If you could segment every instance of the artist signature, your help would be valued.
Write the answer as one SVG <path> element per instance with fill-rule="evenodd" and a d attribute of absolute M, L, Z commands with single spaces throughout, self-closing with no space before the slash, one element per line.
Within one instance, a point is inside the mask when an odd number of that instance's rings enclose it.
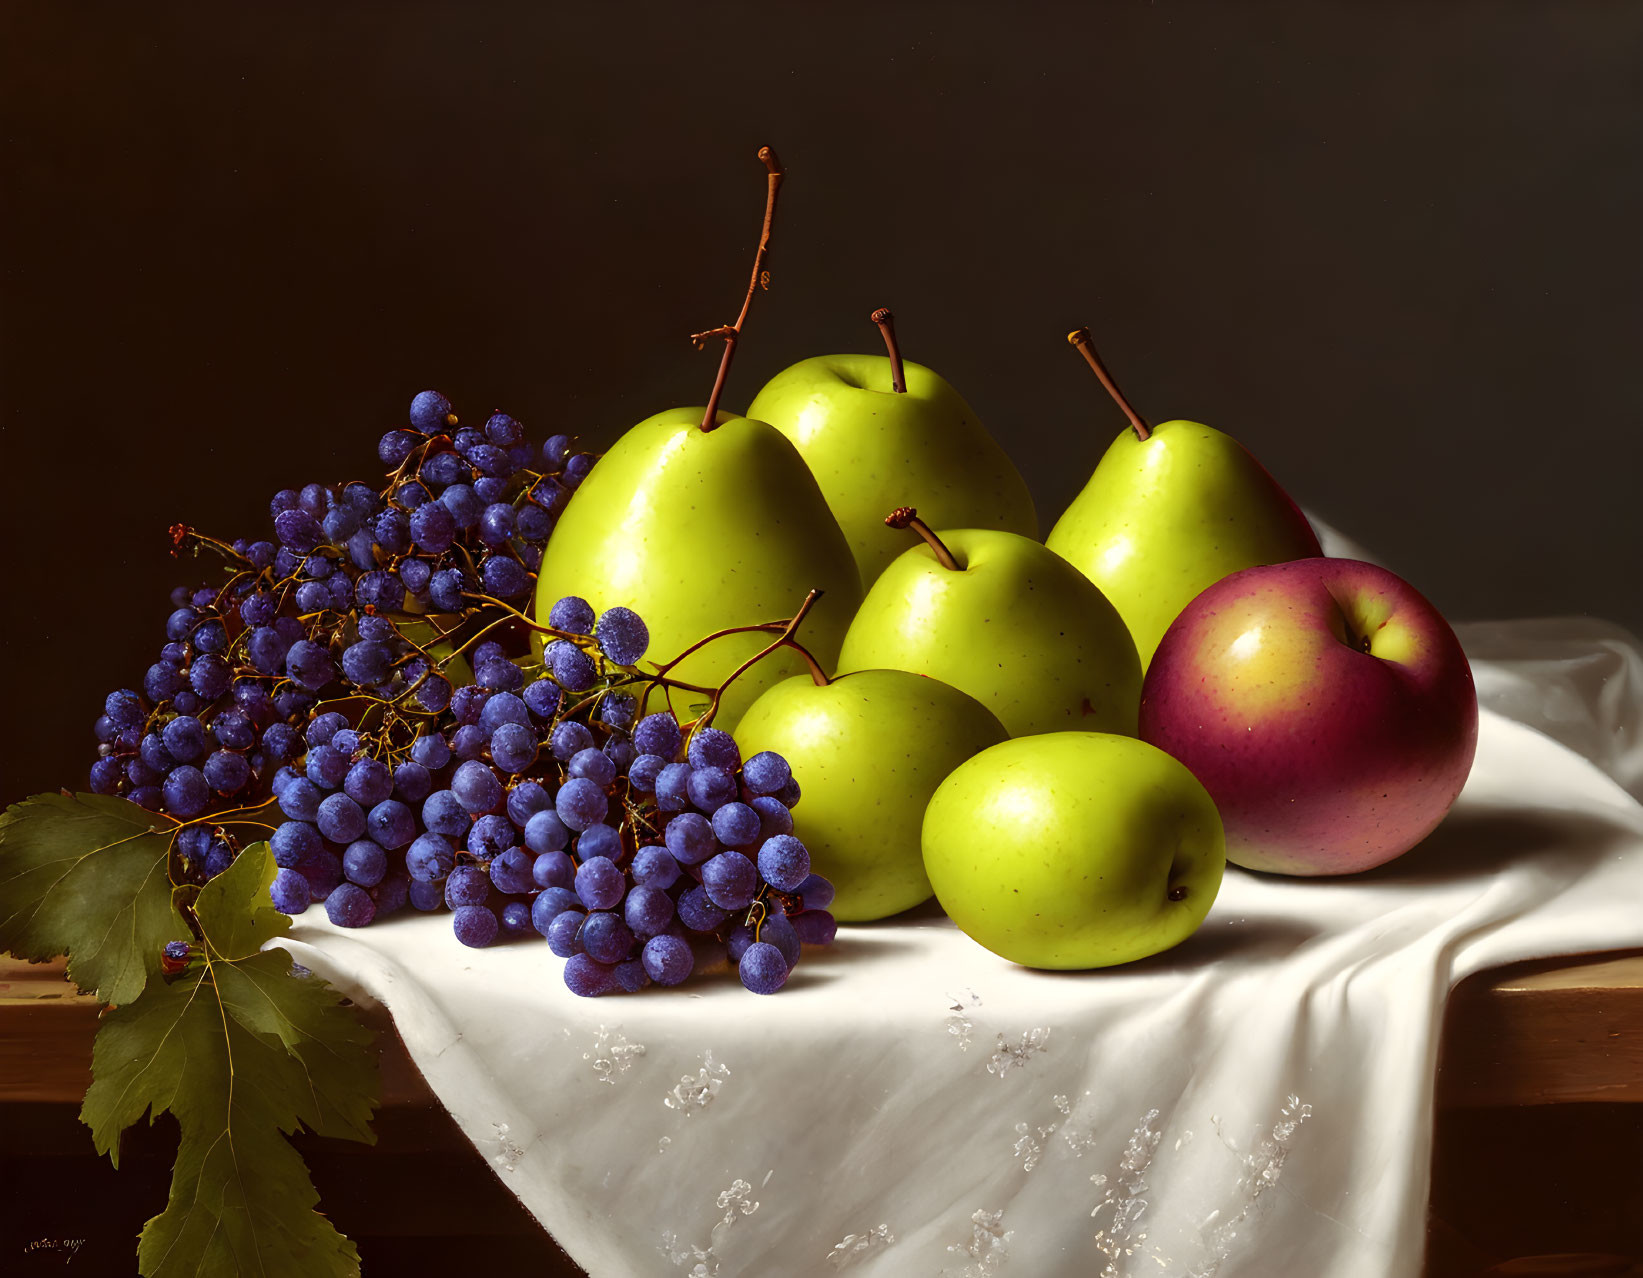
<path fill-rule="evenodd" d="M 25 1254 L 60 1252 L 64 1254 L 64 1264 L 69 1263 L 87 1240 L 83 1238 L 43 1238 L 29 1242 L 24 1249 Z"/>

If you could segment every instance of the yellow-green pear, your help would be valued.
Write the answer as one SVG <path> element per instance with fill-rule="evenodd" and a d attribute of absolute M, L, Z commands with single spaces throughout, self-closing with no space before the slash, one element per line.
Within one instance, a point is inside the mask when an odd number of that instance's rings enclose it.
<path fill-rule="evenodd" d="M 748 409 L 749 416 L 771 423 L 791 439 L 815 474 L 830 507 L 849 540 L 864 586 L 868 588 L 899 552 L 896 542 L 883 536 L 883 514 L 898 505 L 916 506 L 934 527 L 997 528 L 1037 539 L 1038 517 L 1026 482 L 959 393 L 931 368 L 901 358 L 887 309 L 872 313 L 885 335 L 889 356 L 837 355 L 808 358 L 784 370 L 764 386 Z"/>
<path fill-rule="evenodd" d="M 880 525 L 910 529 L 925 540 L 902 553 L 872 585 L 845 637 L 838 664 L 840 673 L 871 668 L 901 669 L 943 680 L 987 705 L 1013 736 L 1074 729 L 1135 735 L 1143 676 L 1133 640 L 1117 610 L 1085 575 L 1037 541 L 1013 533 L 987 529 L 931 530 L 915 510 L 900 508 Z"/>
<path fill-rule="evenodd" d="M 742 718 L 734 734 L 744 759 L 767 749 L 783 756 L 802 780 L 803 796 L 795 811 L 795 831 L 810 853 L 812 869 L 832 881 L 836 890 L 830 911 L 842 922 L 877 920 L 913 907 L 932 895 L 920 845 L 925 806 L 942 781 L 967 758 L 1006 739 L 1005 727 L 978 701 L 942 682 L 897 670 L 865 670 L 823 682 L 820 670 L 782 682 L 764 693 Z"/>
<path fill-rule="evenodd" d="M 717 412 L 715 429 L 703 430 L 703 408 L 681 408 L 657 414 L 629 430 L 594 466 L 568 503 L 547 545 L 538 573 L 537 616 L 546 619 L 555 600 L 578 595 L 600 612 L 617 604 L 635 610 L 650 628 L 649 662 L 664 662 L 712 632 L 788 619 L 812 588 L 822 593 L 806 619 L 805 643 L 829 667 L 862 594 L 848 545 L 803 460 L 787 439 L 767 423 Z M 754 632 L 725 636 L 701 648 L 668 673 L 684 682 L 712 688 L 773 639 L 773 634 Z M 793 651 L 783 648 L 738 678 L 726 692 L 715 722 L 728 731 L 760 693 L 805 667 Z M 692 693 L 674 697 L 682 712 L 688 713 Z"/>
<path fill-rule="evenodd" d="M 1115 605 L 1131 631 L 1144 671 L 1170 623 L 1200 592 L 1231 573 L 1254 566 L 1320 556 L 1318 539 L 1296 504 L 1251 453 L 1232 437 L 1198 422 L 1171 420 L 1152 427 L 1132 409 L 1102 365 L 1084 328 L 1069 335 L 1132 423 L 1108 448 L 1085 487 L 1053 527 L 1045 544 L 1085 574 Z"/>
<path fill-rule="evenodd" d="M 939 902 L 958 927 L 982 945 L 1010 961 L 1036 968 L 1067 969 L 1102 967 L 1147 957 L 1180 943 L 1200 926 L 1218 892 L 1225 868 L 1225 836 L 1215 803 L 1189 770 L 1164 752 L 1132 738 L 1070 731 L 1020 738 L 984 750 L 954 770 L 935 792 L 925 813 L 922 835 L 925 866 Z"/>

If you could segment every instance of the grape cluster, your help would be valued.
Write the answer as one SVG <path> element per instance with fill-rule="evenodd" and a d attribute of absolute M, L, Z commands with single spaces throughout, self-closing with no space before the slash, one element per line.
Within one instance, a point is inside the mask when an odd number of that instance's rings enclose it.
<path fill-rule="evenodd" d="M 380 489 L 361 483 L 281 491 L 271 502 L 275 539 L 221 543 L 181 526 L 172 529 L 174 547 L 221 553 L 230 571 L 222 586 L 174 590 L 162 648 L 140 687 L 110 693 L 94 728 L 99 750 L 88 781 L 94 794 L 119 795 L 188 823 L 177 837 L 182 875 L 203 882 L 229 865 L 240 843 L 231 824 L 205 820 L 265 800 L 280 768 L 304 763 L 318 706 L 357 699 L 388 704 L 389 731 L 442 710 L 467 665 L 439 657 L 438 644 L 482 595 L 503 601 L 527 595 L 555 517 L 595 461 L 560 434 L 543 444 L 538 464 L 517 420 L 498 412 L 479 430 L 459 430 L 446 397 L 426 390 L 412 400 L 409 426 L 384 435 L 378 453 L 393 470 Z"/>
<path fill-rule="evenodd" d="M 199 884 L 229 865 L 243 839 L 267 836 L 277 866 L 272 903 L 293 915 L 320 901 L 334 925 L 360 927 L 403 908 L 450 911 L 457 940 L 478 948 L 507 937 L 543 937 L 566 962 L 566 985 L 584 996 L 681 982 L 700 964 L 728 957 L 755 993 L 780 989 L 806 943 L 832 941 L 831 885 L 813 873 L 791 819 L 799 788 L 784 760 L 766 753 L 743 762 L 732 737 L 709 726 L 711 710 L 685 728 L 670 711 L 643 713 L 653 691 L 682 686 L 635 669 L 650 644 L 646 623 L 626 607 L 596 612 L 581 598 L 560 599 L 544 622 L 525 615 L 537 565 L 559 512 L 595 461 L 559 435 L 533 451 L 516 419 L 498 412 L 479 430 L 461 428 L 445 397 L 429 390 L 413 399 L 408 423 L 379 441 L 387 482 L 284 490 L 271 501 L 275 540 L 224 543 L 173 528 L 174 545 L 223 554 L 229 570 L 223 586 L 175 593 L 165 647 L 141 688 L 112 693 L 99 720 L 91 787 L 178 817 L 175 878 Z"/>

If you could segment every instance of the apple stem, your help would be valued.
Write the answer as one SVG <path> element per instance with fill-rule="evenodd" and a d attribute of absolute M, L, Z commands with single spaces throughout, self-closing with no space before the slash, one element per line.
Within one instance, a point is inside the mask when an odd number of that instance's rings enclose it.
<path fill-rule="evenodd" d="M 906 385 L 903 364 L 893 326 L 893 313 L 887 308 L 880 308 L 871 313 L 870 319 L 880 330 L 886 346 L 891 367 L 892 388 L 895 393 L 906 393 Z"/>
<path fill-rule="evenodd" d="M 763 226 L 747 292 L 741 311 L 734 323 L 691 335 L 691 340 L 697 349 L 704 349 L 708 341 L 716 337 L 724 339 L 724 347 L 716 378 L 705 411 L 701 429 L 710 433 L 718 425 L 716 418 L 728 372 L 756 291 L 769 288 L 769 273 L 766 266 L 779 187 L 784 174 L 774 150 L 768 146 L 760 149 L 758 156 L 767 169 L 767 194 Z"/>
<path fill-rule="evenodd" d="M 963 567 L 952 553 L 927 524 L 917 516 L 916 508 L 902 507 L 891 512 L 884 522 L 888 527 L 900 529 L 911 529 L 929 545 L 937 561 L 945 568 L 955 571 L 963 571 Z"/>
<path fill-rule="evenodd" d="M 725 678 L 714 692 L 707 707 L 690 728 L 692 734 L 710 725 L 720 706 L 723 695 L 735 680 L 759 662 L 784 646 L 798 651 L 810 666 L 813 679 L 822 685 L 829 681 L 814 657 L 793 637 L 816 601 L 824 593 L 819 589 L 812 589 L 795 614 L 773 641 L 740 665 Z"/>
<path fill-rule="evenodd" d="M 1173 902 L 1178 902 L 1185 899 L 1188 894 L 1187 888 L 1183 885 L 1176 885 L 1169 888 L 1167 892 L 1167 898 Z"/>
<path fill-rule="evenodd" d="M 1137 413 L 1108 372 L 1095 349 L 1088 327 L 1081 327 L 1068 334 L 1067 339 L 1082 355 L 1111 397 L 1125 414 L 1138 439 L 1145 442 L 1151 435 L 1151 429 L 1146 420 Z"/>

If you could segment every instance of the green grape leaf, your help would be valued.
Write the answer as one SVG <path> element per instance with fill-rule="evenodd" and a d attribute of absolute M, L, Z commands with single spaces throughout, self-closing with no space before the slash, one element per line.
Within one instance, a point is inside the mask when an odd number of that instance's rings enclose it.
<path fill-rule="evenodd" d="M 14 805 L 0 815 L 0 950 L 34 961 L 68 954 L 68 975 L 80 988 L 116 1005 L 133 1002 L 159 968 L 164 943 L 192 936 L 172 902 L 167 858 L 176 822 L 121 798 L 83 794 L 41 794 Z"/>
<path fill-rule="evenodd" d="M 290 925 L 267 901 L 275 867 L 266 844 L 256 844 L 202 889 L 194 908 L 206 941 L 180 976 L 153 983 L 138 1001 L 105 1014 L 93 1048 L 93 1081 L 81 1112 L 99 1150 L 118 1162 L 118 1135 L 144 1115 L 170 1111 L 179 1122 L 181 1137 L 167 1208 L 144 1227 L 139 1244 L 139 1269 L 146 1278 L 242 1273 L 272 1278 L 339 1278 L 360 1273 L 357 1249 L 314 1209 L 319 1199 L 300 1157 L 283 1137 L 304 1128 L 325 1136 L 373 1142 L 369 1125 L 378 1090 L 370 1033 L 333 989 L 316 977 L 293 975 L 287 952 L 258 948 Z"/>

